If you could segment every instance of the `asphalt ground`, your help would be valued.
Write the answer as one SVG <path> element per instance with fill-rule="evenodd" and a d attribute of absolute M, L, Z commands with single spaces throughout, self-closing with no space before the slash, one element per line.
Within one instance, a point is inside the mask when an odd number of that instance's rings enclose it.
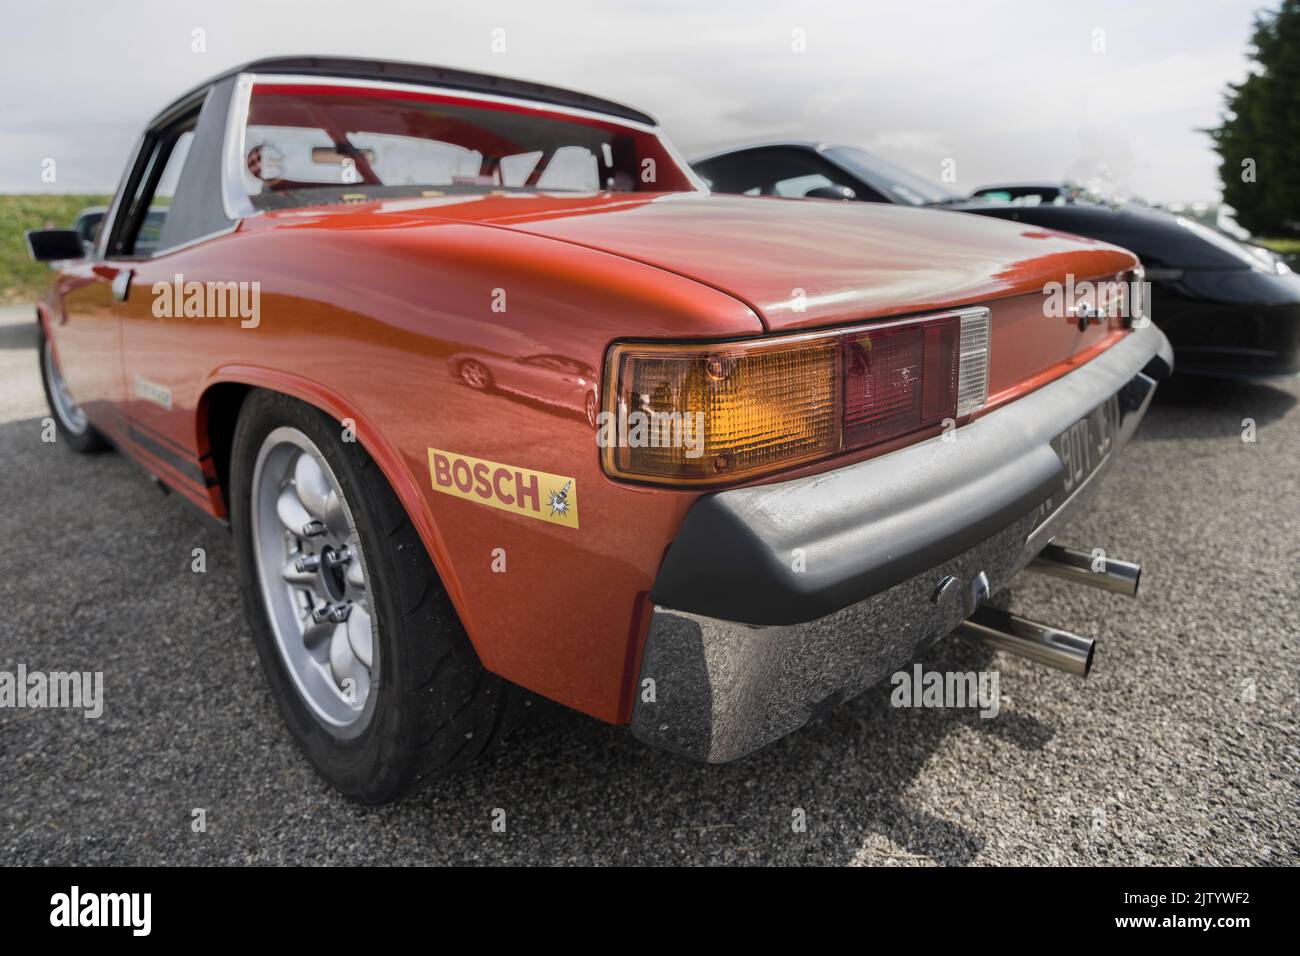
<path fill-rule="evenodd" d="M 117 453 L 86 457 L 41 440 L 42 400 L 27 310 L 4 310 L 0 327 L 0 671 L 103 670 L 105 709 L 97 720 L 66 710 L 0 709 L 0 864 L 739 863 L 798 864 L 1294 864 L 1300 861 L 1298 690 L 1300 669 L 1300 387 L 1187 382 L 1163 387 L 1138 435 L 1108 479 L 1100 500 L 1066 531 L 1067 542 L 1145 563 L 1142 595 L 1135 601 L 1028 574 L 1015 581 L 1011 605 L 1022 614 L 1101 639 L 1094 673 L 1086 682 L 948 638 L 921 661 L 927 670 L 998 671 L 998 716 L 984 719 L 974 710 L 891 707 L 891 686 L 879 686 L 739 763 L 705 766 L 645 747 L 622 729 L 543 703 L 532 721 L 473 768 L 387 808 L 365 808 L 344 801 L 315 776 L 287 736 L 257 664 L 239 598 L 229 534 L 175 495 L 165 496 Z M 206 573 L 190 569 L 195 547 L 206 549 Z M 1247 418 L 1255 420 L 1255 442 L 1241 440 Z"/>

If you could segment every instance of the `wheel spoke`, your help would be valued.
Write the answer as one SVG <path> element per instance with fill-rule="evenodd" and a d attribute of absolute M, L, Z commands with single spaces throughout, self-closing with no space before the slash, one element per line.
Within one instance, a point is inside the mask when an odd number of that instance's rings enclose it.
<path fill-rule="evenodd" d="M 346 625 L 349 644 L 352 652 L 361 663 L 367 668 L 372 668 L 373 652 L 373 639 L 370 614 L 359 605 L 354 603 Z"/>
<path fill-rule="evenodd" d="M 319 623 L 309 621 L 303 630 L 303 643 L 310 650 L 315 650 L 323 643 L 332 637 L 339 625 L 327 620 Z"/>
<path fill-rule="evenodd" d="M 346 581 L 351 587 L 362 590 L 366 590 L 366 584 L 361 560 L 359 556 L 354 555 L 348 566 L 346 573 Z"/>
<path fill-rule="evenodd" d="M 348 636 L 348 628 L 346 624 L 338 624 L 330 641 L 329 654 L 330 669 L 336 685 L 342 690 L 346 691 L 350 688 L 344 681 L 351 681 L 350 687 L 357 700 L 365 699 L 360 695 L 368 686 L 368 671 L 352 650 Z"/>
<path fill-rule="evenodd" d="M 300 501 L 313 517 L 323 521 L 327 521 L 327 501 L 332 492 L 329 480 L 313 456 L 304 450 L 298 457 L 294 466 L 294 483 Z"/>
<path fill-rule="evenodd" d="M 296 535 L 302 535 L 304 527 L 313 520 L 312 516 L 302 504 L 293 486 L 286 486 L 281 491 L 277 500 L 277 514 L 286 529 Z"/>
<path fill-rule="evenodd" d="M 335 491 L 331 490 L 327 496 L 324 505 L 323 519 L 330 532 L 340 539 L 347 540 L 351 534 L 348 519 L 340 495 Z"/>

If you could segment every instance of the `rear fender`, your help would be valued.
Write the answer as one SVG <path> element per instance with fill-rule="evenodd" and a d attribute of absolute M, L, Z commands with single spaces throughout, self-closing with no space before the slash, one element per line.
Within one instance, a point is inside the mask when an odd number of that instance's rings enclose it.
<path fill-rule="evenodd" d="M 208 400 L 213 388 L 221 384 L 239 384 L 286 394 L 320 410 L 340 423 L 350 421 L 353 425 L 356 439 L 377 464 L 414 525 L 458 613 L 465 620 L 465 597 L 443 538 L 425 506 L 422 492 L 396 450 L 388 443 L 366 415 L 341 395 L 317 382 L 280 371 L 255 366 L 233 365 L 220 367 L 208 378 L 196 415 L 196 445 L 202 454 L 209 449 Z M 475 646 L 485 667 L 492 669 L 481 648 Z"/>

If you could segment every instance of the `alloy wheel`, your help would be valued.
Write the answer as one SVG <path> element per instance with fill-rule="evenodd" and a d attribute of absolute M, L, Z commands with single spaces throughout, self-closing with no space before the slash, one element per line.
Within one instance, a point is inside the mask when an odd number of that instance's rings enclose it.
<path fill-rule="evenodd" d="M 315 444 L 300 429 L 284 426 L 273 429 L 263 441 L 255 462 L 252 486 L 252 531 L 258 579 L 278 649 L 295 687 L 315 717 L 338 737 L 353 737 L 363 732 L 373 712 L 378 650 L 365 562 L 354 518 L 335 474 Z"/>
<path fill-rule="evenodd" d="M 51 342 L 47 336 L 43 346 L 43 361 L 52 405 L 62 424 L 69 432 L 78 435 L 84 432 L 87 426 L 87 419 L 85 414 L 72 397 L 60 370 Z"/>

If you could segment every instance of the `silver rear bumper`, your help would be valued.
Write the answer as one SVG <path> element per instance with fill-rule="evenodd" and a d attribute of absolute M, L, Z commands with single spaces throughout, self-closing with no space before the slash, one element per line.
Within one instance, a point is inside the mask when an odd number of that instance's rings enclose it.
<path fill-rule="evenodd" d="M 1171 365 L 1168 342 L 1152 325 L 1136 332 L 1088 364 L 959 430 L 958 441 L 941 445 L 939 438 L 830 473 L 789 482 L 719 493 L 701 500 L 699 530 L 691 534 L 693 511 L 667 558 L 652 595 L 655 605 L 647 636 L 632 716 L 632 732 L 648 743 L 711 762 L 734 760 L 799 727 L 815 714 L 862 692 L 913 659 L 921 649 L 953 631 L 983 598 L 1005 586 L 1097 492 L 1098 487 L 1144 416 L 1155 390 L 1155 380 L 1141 371 L 1156 357 Z M 1063 466 L 1050 440 L 1112 396 L 1118 396 L 1119 420 L 1113 449 L 1086 481 L 1066 492 Z M 994 471 L 1003 497 L 971 499 L 965 493 Z M 788 560 L 793 544 L 805 546 L 807 571 L 795 573 Z"/>

